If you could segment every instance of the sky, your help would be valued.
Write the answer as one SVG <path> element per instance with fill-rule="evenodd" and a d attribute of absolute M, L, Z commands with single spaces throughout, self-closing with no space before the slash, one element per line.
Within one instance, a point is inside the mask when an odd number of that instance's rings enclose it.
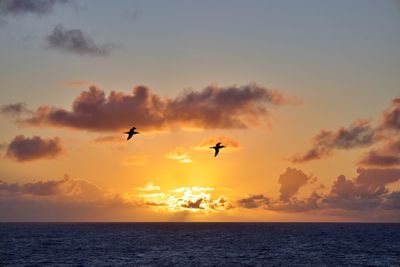
<path fill-rule="evenodd" d="M 395 0 L 328 0 L 211 1 L 45 0 L 0 0 L 0 221 L 261 221 L 270 222 L 293 221 L 400 222 L 400 2 Z M 132 126 L 140 132 L 127 142 L 125 134 Z M 225 145 L 216 158 L 212 148 L 218 141 Z"/>

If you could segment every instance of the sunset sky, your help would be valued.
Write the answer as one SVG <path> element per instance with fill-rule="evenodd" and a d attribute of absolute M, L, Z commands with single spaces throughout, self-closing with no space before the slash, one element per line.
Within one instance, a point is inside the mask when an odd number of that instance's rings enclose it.
<path fill-rule="evenodd" d="M 14 0 L 0 0 L 0 221 L 391 221 L 400 222 L 400 2 L 393 0 L 340 0 L 202 1 Z M 125 132 L 134 126 L 140 133 L 127 142 Z M 216 158 L 211 147 L 218 142 L 226 146 Z"/>

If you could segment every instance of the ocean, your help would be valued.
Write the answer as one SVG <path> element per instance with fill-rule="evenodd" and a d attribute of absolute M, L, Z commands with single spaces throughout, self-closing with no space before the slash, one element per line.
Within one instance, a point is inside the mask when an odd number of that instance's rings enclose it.
<path fill-rule="evenodd" d="M 329 223 L 0 223 L 0 266 L 400 266 L 400 224 Z"/>

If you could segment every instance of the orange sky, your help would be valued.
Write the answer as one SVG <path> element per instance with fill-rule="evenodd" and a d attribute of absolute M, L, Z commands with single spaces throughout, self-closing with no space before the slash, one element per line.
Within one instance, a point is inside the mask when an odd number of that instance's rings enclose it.
<path fill-rule="evenodd" d="M 112 6 L 107 1 L 87 2 L 88 7 L 76 10 L 66 0 L 64 4 L 51 3 L 41 9 L 1 9 L 0 56 L 0 221 L 395 221 L 400 222 L 400 135 L 399 54 L 398 14 L 388 0 L 384 5 L 368 2 L 362 10 L 358 5 L 333 3 L 306 5 L 275 3 L 247 4 L 236 2 L 227 10 L 222 1 L 212 6 L 204 3 L 181 5 L 173 0 L 165 9 L 156 9 L 149 3 L 134 4 L 118 3 Z M 142 9 L 141 17 L 126 19 L 122 11 Z M 125 132 L 134 126 L 140 133 L 127 142 Z M 218 141 L 225 145 L 216 158 L 212 148 Z M 104 14 L 113 19 L 103 21 Z M 198 9 L 205 11 L 200 17 Z"/>

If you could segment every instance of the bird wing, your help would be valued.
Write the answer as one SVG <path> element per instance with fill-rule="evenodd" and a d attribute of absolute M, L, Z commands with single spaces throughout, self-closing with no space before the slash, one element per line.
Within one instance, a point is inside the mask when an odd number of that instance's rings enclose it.
<path fill-rule="evenodd" d="M 215 156 L 213 157 L 216 157 L 218 155 L 219 151 L 219 149 L 215 148 Z"/>
<path fill-rule="evenodd" d="M 128 140 L 134 135 L 132 133 L 128 133 L 127 141 Z"/>

